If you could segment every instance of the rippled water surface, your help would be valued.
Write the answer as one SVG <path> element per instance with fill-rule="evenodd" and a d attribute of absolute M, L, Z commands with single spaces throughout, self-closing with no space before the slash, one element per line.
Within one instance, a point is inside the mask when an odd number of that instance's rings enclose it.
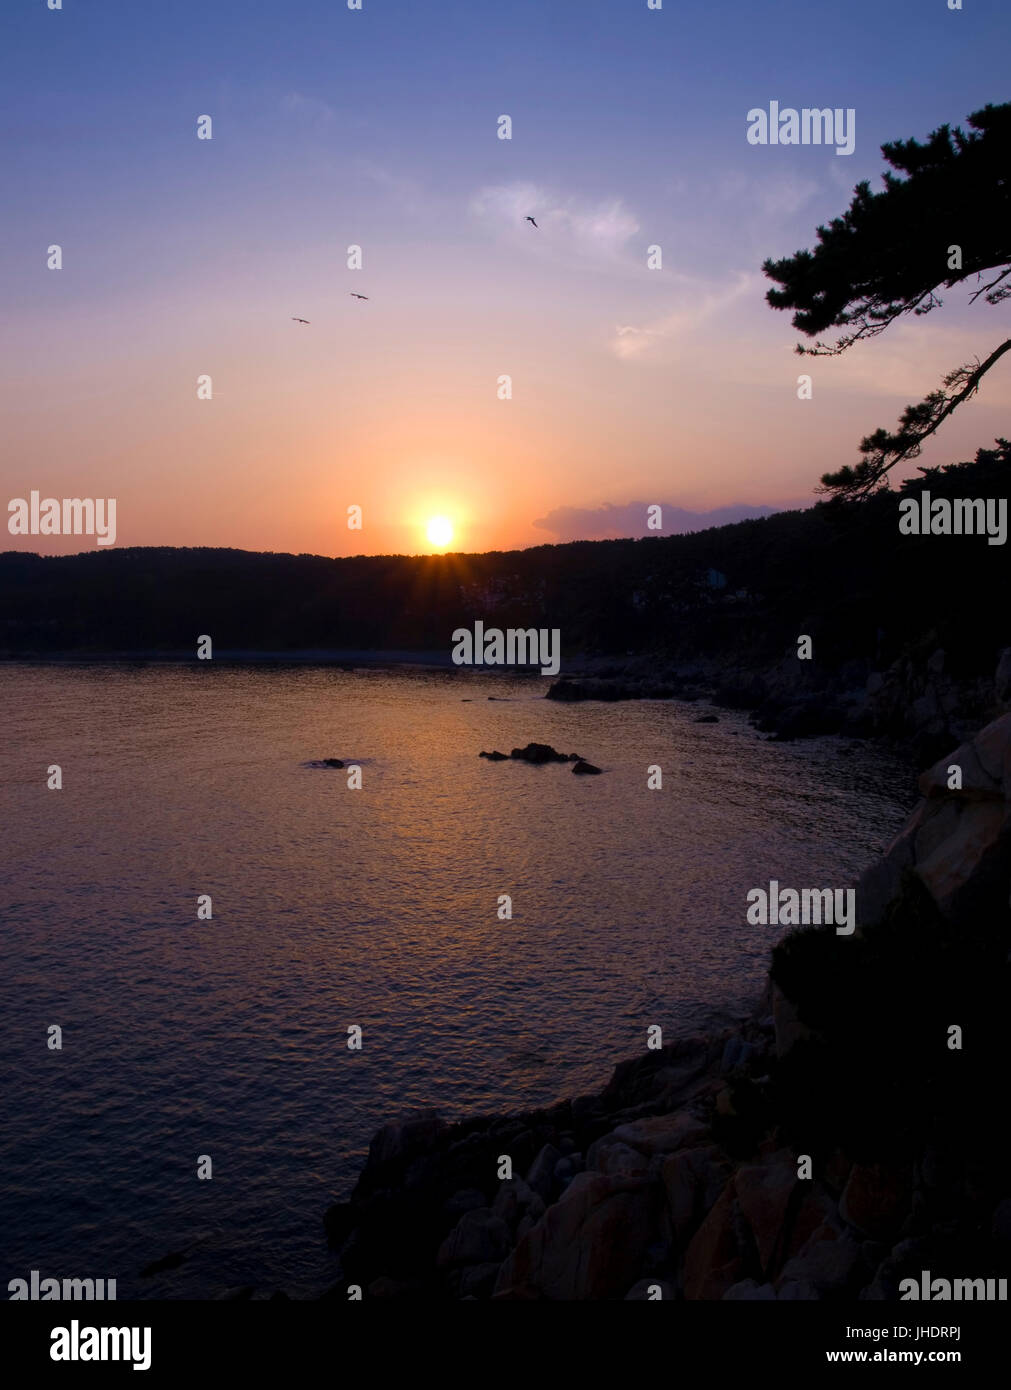
<path fill-rule="evenodd" d="M 644 1049 L 647 1024 L 661 1023 L 666 1037 L 730 1020 L 750 1007 L 779 928 L 746 925 L 745 893 L 775 877 L 787 886 L 847 886 L 899 827 L 910 802 L 908 772 L 875 750 L 830 740 L 785 745 L 763 741 L 739 714 L 697 726 L 703 706 L 660 702 L 566 705 L 541 700 L 548 681 L 463 672 L 207 666 L 7 666 L 0 669 L 4 721 L 0 971 L 0 1169 L 3 1282 L 38 1268 L 44 1277 L 116 1277 L 123 1297 L 206 1297 L 246 1284 L 312 1296 L 335 1277 L 322 1237 L 322 1211 L 350 1187 L 374 1129 L 403 1108 L 434 1103 L 450 1115 L 540 1104 L 602 1086 L 616 1060 Z M 606 773 L 577 778 L 566 765 L 491 764 L 476 753 L 533 740 L 582 754 Z M 346 773 L 304 765 L 329 755 L 362 764 L 363 789 L 348 790 Z M 141 1279 L 143 1265 L 189 1246 L 178 1268 Z M 213 895 L 213 921 L 196 920 L 197 895 Z M 347 1051 L 348 1025 L 364 1028 L 364 1051 Z M 46 790 L 46 768 L 62 766 L 63 791 Z M 49 1024 L 62 1025 L 63 1051 L 46 1049 Z M 647 767 L 663 767 L 663 790 L 647 789 Z M 198 1156 L 212 1157 L 213 1180 L 197 1181 Z M 498 896 L 512 897 L 513 920 L 498 920 Z"/>

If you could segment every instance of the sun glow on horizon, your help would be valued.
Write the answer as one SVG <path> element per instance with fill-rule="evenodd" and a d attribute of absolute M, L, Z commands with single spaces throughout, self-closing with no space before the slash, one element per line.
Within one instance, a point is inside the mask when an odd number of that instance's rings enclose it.
<path fill-rule="evenodd" d="M 434 516 L 427 521 L 426 532 L 428 542 L 437 549 L 445 549 L 452 542 L 454 531 L 453 525 L 449 519 L 444 516 Z"/>

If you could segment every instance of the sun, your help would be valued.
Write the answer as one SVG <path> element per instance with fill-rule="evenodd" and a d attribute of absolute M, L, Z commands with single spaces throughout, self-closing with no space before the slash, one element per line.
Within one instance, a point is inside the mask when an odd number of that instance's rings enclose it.
<path fill-rule="evenodd" d="M 439 549 L 445 549 L 453 539 L 453 525 L 445 516 L 437 516 L 429 519 L 426 529 L 427 539 L 432 546 Z"/>

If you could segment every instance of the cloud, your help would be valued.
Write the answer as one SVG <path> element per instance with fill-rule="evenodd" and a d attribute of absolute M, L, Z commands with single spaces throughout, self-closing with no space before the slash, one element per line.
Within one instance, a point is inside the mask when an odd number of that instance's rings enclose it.
<path fill-rule="evenodd" d="M 285 94 L 281 101 L 281 107 L 285 112 L 300 117 L 313 124 L 328 125 L 337 119 L 337 111 L 325 101 L 310 97 L 294 90 Z"/>
<path fill-rule="evenodd" d="M 748 272 L 738 272 L 730 285 L 706 290 L 696 281 L 691 288 L 692 298 L 665 316 L 643 324 L 617 325 L 611 345 L 615 355 L 624 360 L 639 359 L 650 354 L 657 345 L 668 341 L 681 339 L 690 333 L 695 333 L 703 324 L 716 317 L 748 295 L 755 292 L 763 282 L 762 277 Z"/>
<path fill-rule="evenodd" d="M 809 372 L 816 382 L 833 389 L 900 398 L 904 404 L 916 402 L 941 385 L 943 377 L 954 368 L 986 357 L 999 340 L 998 326 L 978 317 L 975 328 L 968 328 L 944 318 L 945 309 L 938 309 L 928 317 L 906 319 L 893 324 L 882 336 L 854 345 L 836 357 L 795 357 L 799 371 Z M 1000 380 L 995 374 L 993 379 L 984 378 L 979 399 L 985 398 L 989 386 L 991 404 Z M 1007 400 L 1006 386 L 1002 399 Z"/>
<path fill-rule="evenodd" d="M 720 178 L 718 188 L 721 198 L 731 201 L 739 218 L 750 211 L 757 212 L 763 219 L 775 221 L 786 220 L 796 215 L 820 190 L 819 182 L 788 172 L 779 173 L 769 172 L 760 177 L 735 171 Z"/>
<path fill-rule="evenodd" d="M 669 503 L 661 503 L 662 530 L 656 531 L 647 528 L 648 507 L 655 504 L 643 502 L 632 502 L 622 505 L 606 503 L 594 508 L 558 507 L 544 517 L 534 520 L 533 525 L 551 532 L 560 541 L 608 539 L 656 535 L 684 534 L 747 519 L 769 516 L 781 508 L 735 504 L 701 512 L 684 509 Z"/>
<path fill-rule="evenodd" d="M 626 264 L 629 259 L 629 243 L 639 230 L 639 223 L 619 196 L 590 203 L 527 181 L 484 187 L 471 199 L 469 210 L 472 218 L 487 231 L 520 243 L 533 252 L 557 258 L 560 250 L 566 258 L 599 263 Z M 525 220 L 528 215 L 536 219 L 538 226 L 535 230 Z"/>
<path fill-rule="evenodd" d="M 847 195 L 847 205 L 851 199 L 857 183 L 864 179 L 870 182 L 874 192 L 880 191 L 879 182 L 882 171 L 879 167 L 875 174 L 855 174 L 847 167 L 841 167 L 842 161 L 834 158 L 827 160 L 826 167 L 831 182 L 843 193 Z M 884 161 L 878 160 L 879 164 Z"/>
<path fill-rule="evenodd" d="M 444 196 L 429 190 L 416 178 L 393 172 L 369 160 L 359 159 L 357 165 L 364 175 L 380 188 L 400 211 L 413 217 L 422 218 L 445 217 L 453 211 L 451 201 Z"/>

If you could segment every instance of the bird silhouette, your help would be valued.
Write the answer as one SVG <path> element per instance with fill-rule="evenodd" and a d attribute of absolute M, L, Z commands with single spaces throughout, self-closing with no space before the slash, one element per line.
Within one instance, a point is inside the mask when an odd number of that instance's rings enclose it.
<path fill-rule="evenodd" d="M 533 217 L 528 215 L 525 220 L 529 222 L 537 229 L 538 225 Z"/>
<path fill-rule="evenodd" d="M 349 292 L 351 297 L 355 297 L 361 300 L 366 300 L 370 297 L 354 292 Z"/>
<path fill-rule="evenodd" d="M 298 322 L 304 324 L 308 324 L 311 322 L 299 317 L 292 316 L 292 321 Z"/>

